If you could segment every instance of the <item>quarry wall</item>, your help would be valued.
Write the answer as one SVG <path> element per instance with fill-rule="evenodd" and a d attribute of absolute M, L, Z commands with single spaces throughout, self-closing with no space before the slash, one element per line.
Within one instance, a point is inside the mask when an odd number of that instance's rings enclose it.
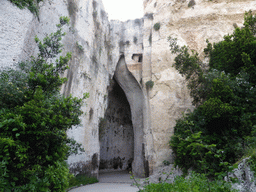
<path fill-rule="evenodd" d="M 234 31 L 234 26 L 242 27 L 245 11 L 252 10 L 255 14 L 256 8 L 256 2 L 251 0 L 215 0 L 211 1 L 203 0 L 144 0 L 144 57 L 148 57 L 146 61 L 145 58 L 143 64 L 144 81 L 150 80 L 154 81 L 154 87 L 148 93 L 148 98 L 150 105 L 150 115 L 154 147 L 154 159 L 156 168 L 165 160 L 172 162 L 173 158 L 171 154 L 171 150 L 168 145 L 170 137 L 173 133 L 176 119 L 182 116 L 182 112 L 189 110 L 193 110 L 191 103 L 191 99 L 189 96 L 189 92 L 186 88 L 186 83 L 183 78 L 172 66 L 175 55 L 171 54 L 167 38 L 171 36 L 178 39 L 178 45 L 186 45 L 191 49 L 196 50 L 199 54 L 200 58 L 208 62 L 204 57 L 203 50 L 206 46 L 206 39 L 208 39 L 211 43 L 221 41 L 224 35 L 230 34 Z M 160 30 L 153 29 L 156 23 L 160 24 Z"/>
<path fill-rule="evenodd" d="M 79 173 L 92 174 L 97 176 L 99 169 L 130 169 L 131 165 L 136 175 L 145 176 L 150 175 L 156 167 L 160 166 L 165 159 L 172 162 L 173 158 L 168 143 L 172 134 L 175 122 L 185 111 L 193 109 L 184 78 L 172 67 L 173 60 L 175 56 L 170 54 L 168 36 L 177 37 L 179 45 L 186 45 L 199 52 L 200 57 L 204 59 L 203 49 L 206 45 L 205 40 L 212 42 L 220 41 L 224 35 L 232 32 L 235 26 L 242 27 L 244 12 L 249 10 L 256 11 L 256 2 L 252 0 L 216 0 L 212 1 L 194 0 L 189 1 L 185 0 L 170 1 L 166 0 L 144 0 L 144 7 L 145 17 L 124 22 L 118 21 L 109 21 L 101 0 L 45 0 L 39 4 L 40 9 L 39 20 L 27 9 L 22 10 L 13 5 L 9 0 L 1 0 L 0 5 L 0 67 L 12 67 L 15 63 L 29 59 L 31 55 L 36 56 L 38 50 L 34 40 L 36 34 L 41 40 L 45 35 L 54 32 L 60 16 L 70 16 L 71 24 L 63 29 L 68 33 L 63 39 L 64 48 L 62 54 L 73 52 L 69 65 L 70 69 L 63 75 L 69 79 L 62 89 L 62 94 L 71 95 L 81 98 L 87 91 L 90 95 L 82 109 L 84 113 L 81 117 L 81 125 L 74 127 L 68 131 L 68 136 L 80 142 L 86 151 L 82 154 L 69 157 L 68 162 L 72 173 Z M 155 85 L 151 88 L 146 86 L 147 81 L 153 81 Z M 160 24 L 160 29 L 155 31 L 154 24 Z M 124 92 L 120 94 L 120 87 Z M 125 146 L 130 146 L 122 151 Z"/>

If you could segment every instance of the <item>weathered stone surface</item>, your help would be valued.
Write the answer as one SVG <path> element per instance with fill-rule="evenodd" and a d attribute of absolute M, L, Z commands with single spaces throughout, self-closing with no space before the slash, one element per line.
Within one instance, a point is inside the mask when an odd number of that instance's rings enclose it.
<path fill-rule="evenodd" d="M 29 30 L 30 26 L 31 23 L 34 18 L 30 11 L 26 10 L 21 10 L 17 7 L 13 5 L 10 1 L 6 0 L 2 0 L 0 3 L 0 20 L 1 18 L 0 27 L 0 66 L 1 68 L 6 66 L 10 67 L 15 63 L 19 61 L 21 61 L 21 56 L 22 50 L 25 45 L 24 39 L 25 39 L 27 31 Z"/>
<path fill-rule="evenodd" d="M 87 92 L 91 95 L 81 109 L 85 112 L 81 117 L 81 124 L 68 131 L 68 135 L 76 140 L 84 146 L 85 152 L 80 155 L 72 156 L 68 159 L 71 169 L 75 173 L 90 171 L 97 175 L 99 163 L 100 149 L 98 137 L 98 130 L 99 118 L 104 116 L 104 113 L 107 107 L 107 87 L 109 83 L 109 75 L 113 74 L 115 68 L 110 61 L 108 54 L 110 48 L 109 44 L 109 22 L 101 1 L 99 0 L 73 1 L 45 0 L 40 5 L 39 20 L 26 9 L 21 10 L 7 0 L 0 1 L 0 16 L 1 20 L 0 25 L 0 52 L 1 56 L 0 61 L 0 67 L 9 66 L 16 62 L 27 59 L 32 55 L 37 56 L 37 47 L 34 41 L 35 34 L 41 39 L 46 35 L 56 31 L 56 25 L 59 21 L 59 16 L 68 16 L 72 19 L 70 26 L 63 28 L 67 34 L 63 39 L 64 48 L 62 54 L 72 51 L 72 58 L 69 64 L 70 69 L 63 75 L 68 78 L 68 82 L 62 87 L 62 93 L 66 95 L 72 94 L 72 95 L 80 98 Z M 96 162 L 98 166 L 92 166 Z M 83 49 L 79 48 L 80 44 Z"/>
<path fill-rule="evenodd" d="M 229 175 L 225 177 L 226 182 L 227 181 L 231 179 L 229 178 L 233 178 L 237 179 L 238 182 L 232 184 L 232 187 L 240 192 L 254 192 L 256 191 L 255 174 L 253 171 L 251 171 L 248 161 L 250 158 L 249 156 L 248 158 L 242 159 L 241 162 L 238 163 L 238 168 L 235 169 L 231 172 L 227 174 Z"/>
<path fill-rule="evenodd" d="M 203 49 L 206 45 L 205 40 L 212 42 L 220 41 L 224 35 L 232 32 L 235 26 L 242 27 L 244 12 L 250 9 L 256 12 L 256 2 L 252 0 L 226 0 L 210 1 L 196 0 L 192 3 L 188 0 L 181 1 L 177 0 L 172 1 L 166 0 L 144 0 L 145 14 L 144 18 L 126 22 L 114 21 L 109 22 L 101 0 L 46 0 L 40 3 L 39 20 L 26 9 L 21 10 L 15 6 L 8 0 L 0 0 L 0 67 L 11 66 L 17 62 L 28 59 L 31 55 L 36 56 L 38 50 L 33 38 L 37 35 L 41 40 L 45 35 L 54 32 L 60 16 L 69 16 L 71 20 L 71 25 L 63 29 L 68 33 L 63 39 L 64 49 L 62 54 L 72 51 L 73 55 L 69 65 L 70 69 L 63 75 L 67 77 L 68 81 L 62 88 L 62 94 L 71 95 L 81 98 L 86 91 L 91 95 L 81 109 L 86 113 L 81 116 L 81 125 L 68 130 L 68 134 L 84 146 L 85 152 L 80 155 L 72 156 L 67 160 L 74 173 L 80 173 L 90 172 L 97 175 L 101 157 L 99 134 L 99 127 L 100 119 L 104 117 L 109 106 L 108 87 L 114 75 L 125 93 L 131 109 L 131 116 L 134 133 L 133 171 L 138 175 L 151 174 L 154 168 L 160 166 L 164 160 L 172 161 L 171 151 L 168 144 L 175 125 L 175 120 L 179 118 L 182 112 L 193 109 L 184 78 L 172 67 L 173 60 L 175 56 L 170 54 L 168 36 L 177 37 L 179 45 L 188 45 L 190 49 L 198 51 L 201 58 L 204 59 Z M 151 88 L 144 86 L 147 81 L 153 81 L 155 85 Z M 160 23 L 160 30 L 154 30 L 154 23 Z M 111 161 L 120 162 L 118 155 L 113 157 Z M 103 154 L 107 156 L 112 154 Z"/>
<path fill-rule="evenodd" d="M 190 97 L 184 79 L 172 66 L 173 60 L 176 57 L 170 53 L 168 40 L 166 39 L 170 36 L 177 38 L 179 45 L 186 45 L 191 49 L 198 51 L 201 58 L 204 59 L 203 49 L 207 46 L 205 40 L 207 39 L 211 42 L 217 42 L 222 40 L 223 36 L 235 30 L 233 24 L 236 23 L 238 27 L 242 27 L 244 12 L 249 10 L 256 11 L 256 2 L 252 0 L 237 0 L 233 1 L 225 0 L 211 1 L 195 0 L 194 6 L 188 6 L 190 1 L 186 0 L 182 1 L 178 0 L 171 1 L 167 0 L 144 0 L 144 57 L 142 71 L 144 83 L 151 79 L 154 83 L 154 87 L 148 91 L 148 97 L 151 116 L 150 115 L 154 147 L 155 154 L 154 155 L 155 167 L 160 166 L 163 160 L 171 161 L 172 157 L 170 148 L 168 144 L 170 137 L 173 133 L 173 128 L 175 125 L 175 120 L 179 118 L 181 114 L 189 109 L 193 110 Z M 155 31 L 154 27 L 154 23 L 160 23 L 160 29 Z"/>
<path fill-rule="evenodd" d="M 173 164 L 171 164 L 167 166 L 160 166 L 156 168 L 155 169 L 153 174 L 146 179 L 137 179 L 136 182 L 141 186 L 139 187 L 144 187 L 144 186 L 149 184 L 150 183 L 173 183 L 176 176 L 180 176 L 183 174 L 181 170 L 177 168 L 174 167 Z M 133 184 L 136 184 L 134 181 Z"/>

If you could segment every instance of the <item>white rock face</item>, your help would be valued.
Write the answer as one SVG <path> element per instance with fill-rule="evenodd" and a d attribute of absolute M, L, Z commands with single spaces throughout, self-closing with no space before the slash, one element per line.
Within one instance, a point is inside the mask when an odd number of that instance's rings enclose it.
<path fill-rule="evenodd" d="M 59 16 L 69 16 L 72 24 L 64 29 L 68 33 L 63 39 L 64 49 L 62 54 L 72 51 L 72 58 L 69 65 L 70 69 L 63 75 L 68 78 L 68 82 L 62 87 L 62 94 L 71 95 L 81 98 L 86 91 L 91 95 L 81 109 L 86 113 L 81 116 L 81 125 L 68 131 L 68 135 L 78 141 L 85 148 L 85 152 L 80 155 L 72 156 L 67 160 L 73 173 L 88 173 L 98 175 L 100 156 L 99 123 L 101 118 L 104 118 L 108 103 L 108 88 L 116 70 L 120 55 L 124 55 L 124 62 L 129 71 L 122 77 L 122 71 L 117 75 L 131 107 L 132 121 L 133 128 L 138 130 L 139 135 L 134 141 L 136 153 L 134 159 L 139 161 L 133 165 L 141 168 L 138 173 L 146 172 L 151 175 L 154 168 L 160 166 L 164 160 L 172 161 L 171 151 L 168 144 L 174 130 L 175 120 L 179 118 L 183 112 L 193 109 L 184 78 L 172 67 L 173 60 L 175 56 L 170 54 L 168 36 L 177 37 L 179 45 L 186 45 L 199 52 L 201 58 L 204 58 L 203 51 L 206 45 L 205 40 L 207 39 L 211 42 L 216 42 L 222 40 L 223 35 L 230 33 L 234 30 L 234 23 L 240 27 L 242 26 L 244 12 L 250 10 L 256 11 L 256 2 L 252 0 L 225 0 L 211 1 L 195 0 L 195 5 L 188 7 L 189 1 L 148 0 L 144 0 L 145 14 L 144 18 L 126 22 L 114 21 L 109 22 L 101 0 L 46 0 L 40 3 L 40 21 L 26 9 L 21 10 L 15 6 L 8 0 L 1 0 L 0 5 L 0 67 L 12 66 L 17 62 L 28 59 L 32 55 L 37 56 L 37 47 L 34 41 L 35 34 L 41 39 L 46 35 L 56 31 L 56 25 L 59 21 Z M 148 88 L 144 85 L 150 80 L 154 82 L 153 88 Z M 153 29 L 156 23 L 160 24 L 160 30 Z M 133 82 L 125 81 L 128 76 Z M 131 88 L 134 84 L 137 88 Z M 78 45 L 83 46 L 81 50 Z"/>
<path fill-rule="evenodd" d="M 2 0 L 0 3 L 0 20 L 1 18 L 0 27 L 0 66 L 1 68 L 7 66 L 11 67 L 15 62 L 21 61 L 20 56 L 25 43 L 24 41 L 27 32 L 33 19 L 33 16 L 31 12 L 27 10 L 25 11 L 20 9 L 12 4 L 10 1 L 6 0 Z"/>
<path fill-rule="evenodd" d="M 25 9 L 21 10 L 7 0 L 0 1 L 0 16 L 1 20 L 0 25 L 0 67 L 11 66 L 16 62 L 28 59 L 32 55 L 36 56 L 37 51 L 37 47 L 34 41 L 36 35 L 41 39 L 46 35 L 56 31 L 56 24 L 58 24 L 60 16 L 69 16 L 71 19 L 71 25 L 63 29 L 68 33 L 63 39 L 64 48 L 62 54 L 72 51 L 72 58 L 69 65 L 70 69 L 63 75 L 68 77 L 68 81 L 62 88 L 62 93 L 66 95 L 72 94 L 74 96 L 81 98 L 86 91 L 91 95 L 81 109 L 85 112 L 81 117 L 81 125 L 68 131 L 68 135 L 72 137 L 82 144 L 86 152 L 81 155 L 71 156 L 68 160 L 71 169 L 74 173 L 85 172 L 91 172 L 96 175 L 98 171 L 100 149 L 98 131 L 99 118 L 104 116 L 104 113 L 107 107 L 107 87 L 109 83 L 109 76 L 113 75 L 116 66 L 110 62 L 108 54 L 110 49 L 109 24 L 107 15 L 100 0 L 96 1 L 91 0 L 79 1 L 73 1 L 45 0 L 40 5 L 39 21 L 29 10 Z M 84 48 L 80 50 L 78 45 L 80 45 Z"/>
<path fill-rule="evenodd" d="M 232 187 L 240 192 L 255 192 L 256 190 L 255 175 L 254 177 L 255 173 L 250 169 L 250 163 L 247 161 L 252 157 L 247 157 L 249 158 L 242 159 L 241 162 L 238 163 L 238 168 L 234 169 L 232 172 L 228 173 L 228 178 L 226 175 L 225 180 L 225 181 L 229 181 L 231 177 L 237 179 L 238 182 L 232 184 Z"/>
<path fill-rule="evenodd" d="M 167 38 L 170 36 L 177 38 L 180 45 L 187 45 L 189 48 L 197 51 L 202 59 L 204 58 L 203 50 L 206 46 L 205 40 L 208 39 L 211 43 L 221 41 L 224 35 L 234 32 L 234 22 L 240 27 L 242 26 L 244 17 L 244 12 L 251 9 L 255 14 L 256 8 L 256 2 L 253 0 L 237 0 L 233 1 L 225 0 L 209 1 L 195 0 L 195 5 L 188 7 L 190 0 L 176 0 L 172 1 L 166 0 L 144 0 L 144 58 L 142 70 L 144 83 L 149 80 L 154 81 L 154 87 L 148 93 L 151 117 L 151 126 L 153 131 L 154 155 L 155 167 L 160 166 L 164 160 L 172 161 L 171 150 L 168 143 L 173 132 L 173 128 L 175 125 L 175 120 L 181 117 L 182 112 L 193 109 L 185 81 L 172 66 L 175 55 L 171 54 Z M 153 29 L 156 23 L 160 24 L 160 30 Z"/>

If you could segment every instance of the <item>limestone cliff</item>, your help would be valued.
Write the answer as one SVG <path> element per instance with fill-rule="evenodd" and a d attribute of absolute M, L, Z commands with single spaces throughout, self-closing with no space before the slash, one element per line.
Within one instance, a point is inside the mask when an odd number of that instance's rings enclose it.
<path fill-rule="evenodd" d="M 28 59 L 32 55 L 36 56 L 37 48 L 34 40 L 35 34 L 40 38 L 56 30 L 56 25 L 60 16 L 69 16 L 72 24 L 64 29 L 68 33 L 63 39 L 64 48 L 63 53 L 72 52 L 72 58 L 69 64 L 70 69 L 64 74 L 69 80 L 62 88 L 62 94 L 71 95 L 81 98 L 86 91 L 91 95 L 82 108 L 85 113 L 81 117 L 81 125 L 68 131 L 68 135 L 78 141 L 85 148 L 85 152 L 79 155 L 69 157 L 68 162 L 72 173 L 88 173 L 97 175 L 99 169 L 132 169 L 135 174 L 142 176 L 146 176 L 152 173 L 154 168 L 162 164 L 163 160 L 172 160 L 171 152 L 168 143 L 172 134 L 176 119 L 186 110 L 193 109 L 184 78 L 172 67 L 174 56 L 170 53 L 167 39 L 170 35 L 177 38 L 179 44 L 186 45 L 200 53 L 200 57 L 204 58 L 202 51 L 206 44 L 206 38 L 211 42 L 220 41 L 224 35 L 232 32 L 235 26 L 242 26 L 244 12 L 250 10 L 256 11 L 256 2 L 252 0 L 223 0 L 211 1 L 193 0 L 189 1 L 183 0 L 172 1 L 164 0 L 144 0 L 145 18 L 124 22 L 116 21 L 109 21 L 101 0 L 45 0 L 40 3 L 39 20 L 26 9 L 21 10 L 7 0 L 0 0 L 0 67 L 11 66 L 17 62 Z M 151 88 L 145 85 L 150 79 L 155 85 Z M 156 23 L 160 24 L 160 30 L 153 29 Z"/>
<path fill-rule="evenodd" d="M 118 101 L 118 98 L 111 97 L 111 87 L 110 82 L 114 81 L 113 78 L 120 55 L 124 55 L 130 70 L 127 75 L 138 87 L 134 90 L 126 89 L 125 95 L 130 98 L 129 103 L 136 101 L 136 91 L 140 91 L 140 96 L 142 99 L 137 101 L 141 106 L 138 110 L 139 112 L 133 113 L 131 127 L 140 132 L 140 137 L 136 140 L 135 145 L 131 145 L 128 153 L 132 153 L 132 158 L 125 157 L 123 168 L 127 168 L 128 160 L 131 165 L 134 158 L 133 164 L 141 175 L 144 174 L 144 164 L 146 151 L 143 139 L 144 133 L 143 111 L 145 111 L 145 107 L 143 103 L 145 101 L 144 94 L 138 82 L 141 81 L 141 75 L 143 44 L 143 19 L 125 22 L 115 21 L 109 22 L 101 0 L 45 0 L 39 4 L 40 9 L 39 16 L 39 20 L 26 9 L 21 10 L 7 0 L 0 1 L 0 29 L 1 33 L 0 38 L 0 52 L 1 56 L 0 65 L 2 67 L 11 66 L 15 63 L 20 61 L 29 59 L 30 55 L 37 56 L 37 47 L 34 40 L 35 35 L 42 39 L 45 35 L 54 32 L 60 16 L 69 16 L 71 19 L 71 25 L 63 29 L 68 33 L 63 39 L 64 48 L 63 53 L 72 52 L 72 57 L 69 65 L 70 69 L 63 75 L 68 78 L 68 82 L 62 87 L 62 94 L 67 95 L 71 94 L 80 98 L 87 92 L 91 95 L 81 109 L 85 112 L 81 117 L 81 125 L 73 128 L 68 131 L 68 135 L 81 143 L 85 150 L 81 155 L 71 156 L 68 160 L 71 172 L 76 173 L 87 173 L 97 175 L 99 168 L 99 162 L 111 154 L 104 155 L 104 150 L 100 149 L 99 130 L 100 124 L 108 112 L 106 108 L 116 108 L 112 104 Z M 109 141 L 115 140 L 120 149 L 121 143 L 111 134 L 107 134 L 103 137 Z M 117 124 L 113 123 L 111 127 L 112 131 L 123 126 L 125 122 L 120 122 Z M 115 78 L 120 82 L 123 82 L 124 77 Z M 116 153 L 117 158 L 123 155 Z M 136 115 L 140 119 L 137 124 Z M 137 155 L 133 155 L 134 147 Z M 134 106 L 135 112 L 138 106 Z M 116 115 L 110 114 L 111 118 Z M 100 158 L 100 151 L 103 152 Z M 114 170 L 115 166 L 110 167 Z M 123 116 L 127 116 L 125 112 Z"/>
<path fill-rule="evenodd" d="M 173 133 L 173 129 L 176 119 L 181 116 L 181 112 L 192 109 L 191 101 L 188 90 L 186 88 L 184 79 L 178 74 L 172 66 L 173 60 L 175 56 L 170 53 L 169 46 L 167 39 L 170 36 L 177 38 L 180 45 L 187 45 L 189 48 L 197 51 L 202 59 L 204 59 L 203 50 L 206 46 L 206 38 L 211 42 L 217 42 L 222 40 L 223 36 L 234 31 L 234 26 L 242 27 L 243 22 L 244 12 L 251 10 L 255 13 L 256 9 L 256 2 L 252 0 L 215 0 L 211 1 L 201 0 L 144 0 L 144 58 L 147 57 L 143 64 L 144 81 L 151 79 L 155 82 L 154 88 L 149 92 L 148 97 L 150 105 L 151 121 L 151 125 L 153 132 L 155 155 L 154 153 L 155 166 L 159 166 L 164 160 L 172 161 L 171 151 L 168 145 L 170 137 Z M 155 23 L 160 23 L 160 29 L 156 31 L 154 28 Z"/>
<path fill-rule="evenodd" d="M 14 65 L 13 63 L 28 59 L 32 55 L 36 56 L 37 48 L 34 39 L 35 35 L 42 39 L 45 35 L 56 31 L 56 25 L 59 21 L 59 16 L 69 16 L 72 24 L 64 29 L 67 33 L 62 42 L 64 45 L 63 53 L 72 51 L 72 58 L 69 64 L 70 69 L 63 75 L 68 78 L 68 82 L 62 87 L 63 94 L 67 95 L 71 94 L 74 96 L 81 98 L 84 93 L 88 92 L 91 95 L 81 109 L 85 112 L 81 117 L 81 125 L 68 131 L 68 135 L 72 137 L 82 144 L 86 152 L 81 155 L 73 156 L 68 159 L 70 166 L 70 170 L 75 173 L 84 172 L 88 171 L 97 174 L 98 170 L 99 155 L 100 147 L 98 138 L 98 130 L 99 118 L 104 116 L 104 113 L 107 107 L 107 87 L 109 83 L 109 79 L 114 73 L 116 62 L 111 62 L 112 59 L 118 58 L 119 52 L 113 54 L 111 51 L 112 46 L 110 42 L 110 30 L 108 18 L 101 1 L 88 0 L 84 1 L 63 0 L 45 0 L 39 4 L 40 9 L 39 20 L 26 9 L 21 10 L 7 0 L 0 1 L 0 19 L 1 17 L 0 28 L 1 33 L 0 42 L 0 52 L 1 56 L 0 65 L 1 67 Z"/>

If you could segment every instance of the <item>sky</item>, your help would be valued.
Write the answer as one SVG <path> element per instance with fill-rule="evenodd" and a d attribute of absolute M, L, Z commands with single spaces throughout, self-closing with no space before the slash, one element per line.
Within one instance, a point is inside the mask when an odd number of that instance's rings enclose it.
<path fill-rule="evenodd" d="M 109 20 L 118 20 L 122 21 L 131 20 L 144 17 L 143 16 L 143 0 L 102 0 L 103 4 L 104 4 L 105 10 L 108 14 Z"/>

